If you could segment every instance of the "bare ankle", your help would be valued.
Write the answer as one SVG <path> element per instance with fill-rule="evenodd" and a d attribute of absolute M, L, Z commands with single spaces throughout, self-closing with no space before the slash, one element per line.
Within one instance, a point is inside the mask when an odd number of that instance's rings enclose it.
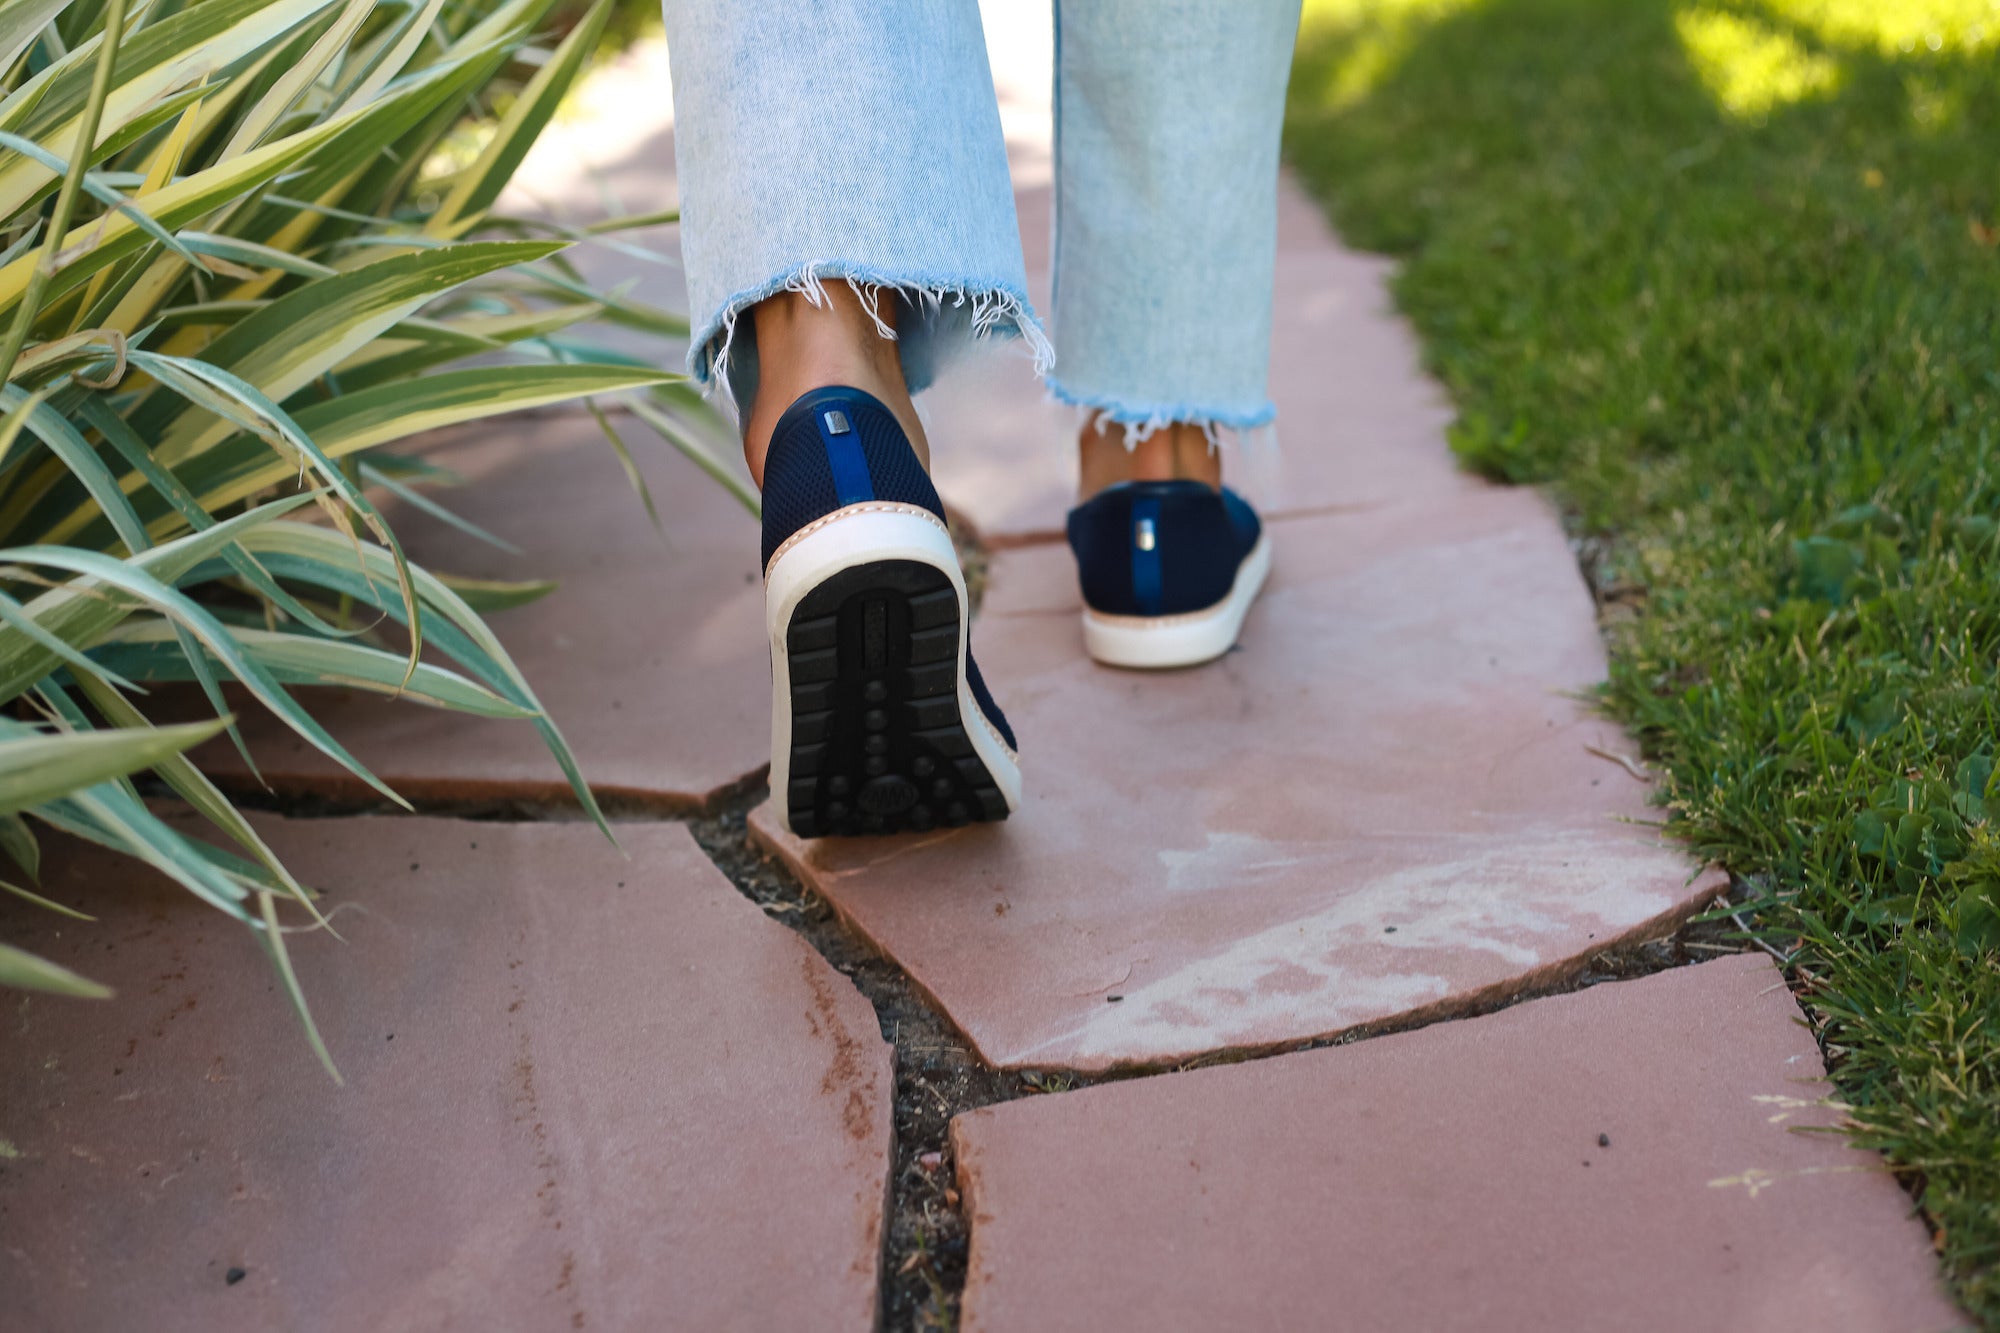
<path fill-rule="evenodd" d="M 1079 439 L 1079 495 L 1085 500 L 1114 484 L 1130 481 L 1167 480 L 1196 480 L 1218 489 L 1221 485 L 1221 455 L 1211 442 L 1210 432 L 1198 423 L 1177 422 L 1158 428 L 1132 444 L 1126 441 L 1134 427 L 1100 418 L 1084 423 Z"/>
<path fill-rule="evenodd" d="M 846 281 L 825 282 L 819 303 L 799 292 L 781 292 L 750 308 L 758 346 L 759 380 L 754 402 L 744 422 L 745 458 L 754 481 L 762 487 L 765 459 L 775 427 L 789 404 L 813 389 L 835 385 L 857 388 L 881 400 L 899 420 L 926 470 L 929 466 L 929 450 L 903 377 L 899 354 L 892 338 L 884 338 L 874 317 Z M 893 332 L 897 317 L 894 299 L 885 294 L 876 310 L 882 320 Z"/>

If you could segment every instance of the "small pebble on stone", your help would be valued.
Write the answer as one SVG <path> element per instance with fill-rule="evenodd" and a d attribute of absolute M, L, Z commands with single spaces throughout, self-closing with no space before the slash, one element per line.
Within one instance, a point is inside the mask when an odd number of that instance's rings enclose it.
<path fill-rule="evenodd" d="M 1608 1148 L 1611 1144 L 1607 1133 L 1600 1133 L 1597 1140 L 1598 1144 L 1602 1148 Z"/>
<path fill-rule="evenodd" d="M 235 1285 L 243 1280 L 246 1276 L 246 1270 L 241 1267 L 230 1267 L 225 1274 L 225 1281 L 227 1285 Z"/>
<path fill-rule="evenodd" d="M 1117 1003 L 1122 1001 L 1125 996 L 1117 994 L 1106 995 L 1106 999 L 1108 1003 Z"/>

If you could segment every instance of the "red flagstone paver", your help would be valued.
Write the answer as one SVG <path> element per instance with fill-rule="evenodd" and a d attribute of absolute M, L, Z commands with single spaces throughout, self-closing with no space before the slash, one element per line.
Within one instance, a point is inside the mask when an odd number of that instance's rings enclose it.
<path fill-rule="evenodd" d="M 1707 899 L 1720 876 L 1694 879 L 1683 855 L 1628 819 L 1652 820 L 1642 785 L 1591 750 L 1630 751 L 1622 734 L 1565 696 L 1601 681 L 1605 667 L 1591 605 L 1554 517 L 1535 495 L 1496 491 L 1455 469 L 1442 435 L 1451 412 L 1387 296 L 1388 262 L 1342 249 L 1291 181 L 1281 185 L 1271 384 L 1283 454 L 1252 440 L 1228 464 L 1229 475 L 1274 517 L 1278 572 L 1236 655 L 1202 670 L 1149 677 L 1097 669 L 1081 651 L 1073 570 L 1056 536 L 1073 490 L 1073 414 L 1046 403 L 1020 357 L 972 359 L 948 374 L 925 403 L 941 490 L 999 545 L 975 642 L 1025 747 L 1026 805 L 1010 823 L 895 844 L 802 844 L 778 833 L 766 809 L 752 818 L 758 834 L 926 987 L 992 1062 L 1097 1069 L 1291 1041 L 1393 1017 L 1442 1012 L 1547 980 L 1615 940 L 1646 931 Z M 1030 263 L 1045 265 L 1049 199 L 1044 16 L 989 6 L 986 16 Z"/>
<path fill-rule="evenodd" d="M 1925 1232 L 1879 1158 L 1794 1127 L 1832 1123 L 1819 1055 L 1776 968 L 1752 954 L 1524 1004 L 1501 1013 L 1340 1047 L 1018 1101 L 959 1116 L 952 1131 L 972 1232 L 963 1326 L 970 1333 L 1314 1328 L 1481 1333 L 1574 1329 L 1927 1333 L 1970 1326 L 1942 1294 Z"/>
<path fill-rule="evenodd" d="M 128 862 L 56 848 L 45 892 L 102 918 L 79 924 L 8 899 L 0 905 L 0 935 L 116 986 L 119 995 L 99 1004 L 11 992 L 0 1056 L 0 1281 L 8 1328 L 57 1330 L 790 1329 L 873 1328 L 891 1132 L 892 1062 L 867 1002 L 807 945 L 736 894 L 678 825 L 620 826 L 628 861 L 587 824 L 513 825 L 406 818 L 266 824 L 274 844 L 306 881 L 322 885 L 344 944 L 315 933 L 290 936 L 298 971 L 347 1084 L 335 1087 L 314 1060 L 261 954 L 238 926 Z"/>
<path fill-rule="evenodd" d="M 522 549 L 517 556 L 497 550 L 391 500 L 382 506 L 413 558 L 439 571 L 489 579 L 556 579 L 561 586 L 539 602 L 491 614 L 491 624 L 573 747 L 599 795 L 630 802 L 686 807 L 742 780 L 768 761 L 769 675 L 763 635 L 756 521 L 715 484 L 638 422 L 619 419 L 620 432 L 641 464 L 663 520 L 655 532 L 601 430 L 587 414 L 567 413 L 501 421 L 454 434 L 424 456 L 466 477 L 465 487 L 430 491 L 444 505 Z M 359 692 L 305 690 L 316 715 L 358 758 L 402 794 L 428 800 L 572 800 L 560 770 L 531 725 L 471 718 Z M 358 781 L 252 704 L 243 714 L 253 754 L 265 778 L 280 790 L 367 795 Z M 201 754 L 209 770 L 248 776 L 226 739 Z"/>
<path fill-rule="evenodd" d="M 1098 668 L 1082 652 L 1073 571 L 1066 547 L 1002 551 L 974 643 L 1024 746 L 1025 805 L 1010 821 L 913 839 L 797 841 L 775 831 L 767 806 L 752 817 L 759 835 L 917 978 L 996 1065 L 1104 1068 L 1298 1040 L 1398 1016 L 1441 1011 L 1545 981 L 1594 952 L 1707 901 L 1720 877 L 1694 878 L 1683 853 L 1657 839 L 1643 784 L 1595 750 L 1630 752 L 1629 740 L 1571 696 L 1605 674 L 1591 603 L 1554 519 L 1534 492 L 1483 488 L 1456 500 L 1273 523 L 1276 573 L 1236 652 L 1201 670 L 1147 674 Z"/>

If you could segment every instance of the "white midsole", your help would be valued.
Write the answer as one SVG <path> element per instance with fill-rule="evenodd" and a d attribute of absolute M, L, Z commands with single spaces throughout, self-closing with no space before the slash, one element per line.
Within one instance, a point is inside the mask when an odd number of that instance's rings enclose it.
<path fill-rule="evenodd" d="M 1197 612 L 1160 617 L 1102 616 L 1087 609 L 1081 614 L 1085 643 L 1091 657 L 1102 664 L 1127 668 L 1156 669 L 1195 665 L 1219 657 L 1235 644 L 1246 616 L 1268 575 L 1272 560 L 1268 534 L 1263 534 L 1238 569 L 1229 594 L 1213 606 Z"/>
<path fill-rule="evenodd" d="M 932 565 L 947 575 L 958 597 L 957 697 L 962 727 L 1012 813 L 1020 807 L 1022 780 L 1017 760 L 986 721 L 971 694 L 967 671 L 969 611 L 965 586 L 955 550 L 947 531 L 930 515 L 913 507 L 864 502 L 835 512 L 818 521 L 815 529 L 779 551 L 766 575 L 766 619 L 773 678 L 770 789 L 782 828 L 789 832 L 789 762 L 792 722 L 787 634 L 798 603 L 827 580 L 852 567 L 888 560 L 910 560 Z"/>

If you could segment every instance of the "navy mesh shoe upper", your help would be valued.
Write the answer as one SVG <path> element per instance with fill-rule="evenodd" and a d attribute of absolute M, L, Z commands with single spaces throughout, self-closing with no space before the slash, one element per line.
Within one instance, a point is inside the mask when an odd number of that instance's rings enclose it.
<path fill-rule="evenodd" d="M 807 392 L 787 409 L 775 428 L 766 461 L 763 494 L 763 560 L 766 568 L 777 548 L 799 529 L 845 505 L 871 499 L 905 503 L 922 507 L 945 521 L 942 501 L 892 412 L 876 398 L 854 388 L 830 387 Z M 821 432 L 822 413 L 838 413 L 857 438 L 859 457 L 833 458 Z"/>
<path fill-rule="evenodd" d="M 968 648 L 968 682 L 978 706 L 999 733 L 1009 749 L 1018 751 L 1019 747 L 1010 726 L 1001 710 L 996 705 Z"/>
<path fill-rule="evenodd" d="M 1231 490 L 1218 491 L 1196 480 L 1127 482 L 1109 487 L 1068 514 L 1067 537 L 1077 560 L 1084 602 L 1101 614 L 1154 617 L 1200 611 L 1226 599 L 1242 563 L 1258 542 L 1262 524 L 1251 506 Z"/>
<path fill-rule="evenodd" d="M 794 402 L 778 421 L 766 459 L 763 492 L 762 556 L 766 572 L 777 549 L 799 529 L 847 505 L 876 499 L 919 506 L 945 522 L 943 502 L 894 414 L 874 396 L 847 386 L 814 389 Z M 1018 749 L 1012 729 L 993 700 L 968 649 L 967 682 L 978 705 L 1011 749 Z M 839 441 L 851 432 L 858 449 L 830 450 L 823 428 L 831 412 L 844 428 Z"/>

